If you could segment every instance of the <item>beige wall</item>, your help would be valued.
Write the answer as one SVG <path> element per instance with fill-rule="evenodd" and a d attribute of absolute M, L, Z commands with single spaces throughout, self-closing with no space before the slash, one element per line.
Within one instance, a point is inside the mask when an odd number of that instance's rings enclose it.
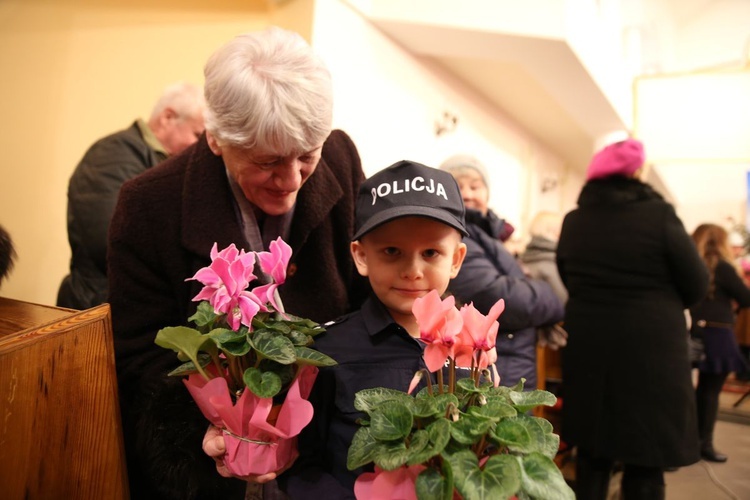
<path fill-rule="evenodd" d="M 562 161 L 475 92 L 434 64 L 406 52 L 354 12 L 344 0 L 216 0 L 210 4 L 201 0 L 0 0 L 0 64 L 7 78 L 0 79 L 0 105 L 6 125 L 0 140 L 5 154 L 0 185 L 0 223 L 12 233 L 19 255 L 17 266 L 0 291 L 3 296 L 52 305 L 70 259 L 65 220 L 67 180 L 87 147 L 99 137 L 126 127 L 138 116 L 146 117 L 163 86 L 180 79 L 202 84 L 202 68 L 210 53 L 234 35 L 274 24 L 297 31 L 311 41 L 331 69 L 335 92 L 334 125 L 349 132 L 359 149 L 367 175 L 405 157 L 434 166 L 455 152 L 472 152 L 486 162 L 490 170 L 493 207 L 520 230 L 537 209 L 568 206 L 565 193 L 538 193 L 541 177 L 565 178 Z M 461 121 L 454 132 L 437 137 L 434 131 L 435 120 L 446 110 L 456 113 Z"/>
<path fill-rule="evenodd" d="M 165 85 L 180 79 L 202 84 L 202 67 L 210 53 L 236 34 L 261 28 L 271 23 L 285 24 L 285 8 L 295 13 L 294 27 L 306 36 L 304 14 L 310 11 L 309 1 L 279 8 L 264 0 L 73 0 L 3 0 L 0 4 L 0 63 L 3 73 L 0 84 L 0 113 L 4 121 L 0 142 L 4 157 L 0 165 L 0 223 L 12 234 L 19 257 L 14 270 L 0 292 L 3 296 L 45 304 L 54 304 L 59 283 L 67 272 L 69 256 L 65 218 L 67 181 L 86 148 L 99 137 L 129 126 L 136 117 L 148 117 L 152 105 Z"/>

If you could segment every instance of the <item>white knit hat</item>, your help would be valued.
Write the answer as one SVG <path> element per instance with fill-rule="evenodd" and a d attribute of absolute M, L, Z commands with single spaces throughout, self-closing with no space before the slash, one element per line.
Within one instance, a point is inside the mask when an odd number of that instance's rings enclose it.
<path fill-rule="evenodd" d="M 487 171 L 483 164 L 476 158 L 470 155 L 463 154 L 459 154 L 451 157 L 446 160 L 441 164 L 440 169 L 451 173 L 458 172 L 467 169 L 473 169 L 480 175 L 486 187 L 489 189 L 488 176 Z"/>

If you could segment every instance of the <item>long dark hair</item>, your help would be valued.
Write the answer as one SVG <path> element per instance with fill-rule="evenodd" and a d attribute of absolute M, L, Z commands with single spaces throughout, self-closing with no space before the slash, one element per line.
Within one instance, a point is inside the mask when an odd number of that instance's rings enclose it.
<path fill-rule="evenodd" d="M 710 223 L 705 223 L 698 226 L 692 234 L 692 238 L 695 243 L 699 253 L 708 268 L 710 278 L 708 295 L 712 298 L 715 291 L 715 270 L 719 262 L 723 260 L 730 264 L 736 269 L 728 239 L 728 233 L 725 229 L 718 225 Z"/>

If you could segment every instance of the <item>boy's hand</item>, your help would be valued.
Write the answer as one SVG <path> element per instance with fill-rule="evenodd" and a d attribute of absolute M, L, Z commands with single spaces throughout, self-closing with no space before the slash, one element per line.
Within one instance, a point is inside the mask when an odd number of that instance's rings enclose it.
<path fill-rule="evenodd" d="M 260 475 L 239 476 L 235 476 L 229 472 L 223 461 L 223 457 L 226 452 L 226 447 L 222 431 L 216 426 L 210 425 L 203 439 L 203 451 L 215 460 L 217 471 L 221 476 L 229 478 L 234 477 L 250 482 L 262 484 L 273 480 L 280 474 L 287 470 L 294 462 L 298 455 L 297 451 L 291 461 L 284 467 L 278 471 Z"/>

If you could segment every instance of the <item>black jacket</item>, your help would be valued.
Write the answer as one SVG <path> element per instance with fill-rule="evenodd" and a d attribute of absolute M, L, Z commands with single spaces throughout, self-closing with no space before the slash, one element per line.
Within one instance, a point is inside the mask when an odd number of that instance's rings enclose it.
<path fill-rule="evenodd" d="M 124 184 L 111 225 L 109 251 L 110 296 L 121 406 L 132 498 L 179 499 L 244 498 L 244 482 L 219 477 L 212 459 L 203 453 L 201 443 L 208 425 L 179 379 L 167 377 L 165 373 L 180 364 L 174 352 L 154 345 L 155 334 L 161 327 L 183 325 L 198 305 L 191 300 L 203 286 L 197 281 L 185 281 L 199 269 L 210 264 L 209 252 L 215 241 L 221 249 L 232 243 L 247 250 L 222 159 L 211 152 L 203 135 L 196 144 L 161 165 Z M 286 282 L 278 289 L 288 312 L 320 322 L 335 318 L 360 305 L 363 296 L 353 297 L 352 291 L 363 279 L 356 274 L 349 250 L 354 223 L 354 200 L 364 175 L 355 145 L 343 131 L 333 131 L 323 146 L 321 162 L 299 192 L 288 243 L 293 249 Z"/>
<path fill-rule="evenodd" d="M 108 229 L 120 188 L 125 181 L 134 177 L 167 158 L 166 154 L 154 150 L 145 142 L 136 121 L 128 128 L 100 139 L 90 147 L 79 163 L 69 181 L 67 219 L 68 238 L 72 253 L 70 265 L 70 274 L 65 277 L 58 292 L 57 306 L 75 309 L 86 309 L 104 303 L 107 298 L 107 273 L 106 254 Z"/>
<path fill-rule="evenodd" d="M 563 413 L 562 438 L 599 456 L 622 461 L 628 464 L 656 467 L 685 466 L 699 459 L 694 393 L 691 383 L 684 310 L 704 296 L 708 283 L 708 272 L 693 243 L 671 206 L 649 186 L 634 179 L 615 176 L 587 182 L 580 195 L 577 208 L 565 216 L 557 250 L 558 270 L 569 292 L 564 326 L 569 334 L 568 343 L 563 352 Z"/>

